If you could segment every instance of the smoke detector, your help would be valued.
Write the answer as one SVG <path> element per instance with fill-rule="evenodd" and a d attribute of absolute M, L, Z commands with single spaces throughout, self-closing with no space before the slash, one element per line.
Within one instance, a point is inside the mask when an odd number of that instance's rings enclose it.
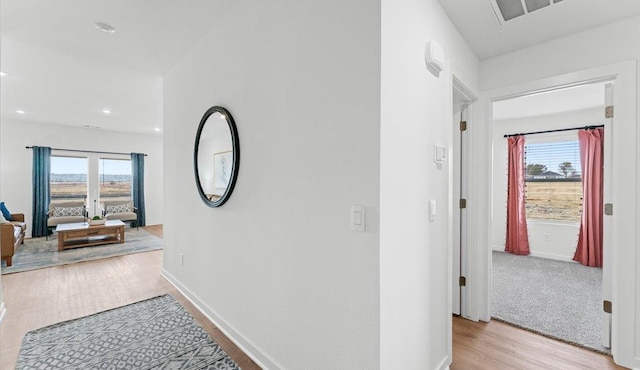
<path fill-rule="evenodd" d="M 490 4 L 498 22 L 501 25 L 508 21 L 543 8 L 548 7 L 563 1 L 564 0 L 489 0 L 489 4 Z"/>

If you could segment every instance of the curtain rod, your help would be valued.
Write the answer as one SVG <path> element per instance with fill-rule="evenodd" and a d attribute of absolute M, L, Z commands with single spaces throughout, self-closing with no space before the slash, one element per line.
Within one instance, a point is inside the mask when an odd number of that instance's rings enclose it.
<path fill-rule="evenodd" d="M 51 150 L 56 150 L 74 152 L 88 153 L 103 154 L 125 155 L 129 155 L 133 153 L 110 152 L 101 151 L 81 150 L 69 149 L 51 148 Z M 27 149 L 31 149 L 34 147 L 30 146 L 26 146 L 25 148 Z M 145 157 L 149 155 L 143 153 Z"/>
<path fill-rule="evenodd" d="M 560 129 L 550 130 L 531 132 L 526 133 L 506 134 L 505 133 L 504 138 L 512 137 L 517 136 L 530 135 L 548 133 L 561 132 L 566 131 L 570 131 L 583 129 L 587 130 L 590 129 L 601 128 L 605 126 L 603 125 L 596 125 L 594 126 L 589 126 L 570 128 Z"/>

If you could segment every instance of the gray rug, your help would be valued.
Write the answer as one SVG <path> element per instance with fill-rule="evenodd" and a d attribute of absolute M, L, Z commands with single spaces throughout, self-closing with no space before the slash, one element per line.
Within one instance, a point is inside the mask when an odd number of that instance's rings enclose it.
<path fill-rule="evenodd" d="M 583 266 L 577 263 L 559 261 L 527 256 L 517 256 L 512 254 L 493 251 L 493 318 L 566 342 L 607 354 L 611 353 L 602 345 L 602 269 Z"/>
<path fill-rule="evenodd" d="M 195 321 L 191 315 L 170 295 L 165 295 L 107 311 L 41 328 L 26 334 L 23 340 L 16 369 L 134 369 L 138 370 L 153 369 L 212 369 L 227 370 L 240 369 Z"/>
<path fill-rule="evenodd" d="M 2 261 L 2 274 L 7 274 L 56 266 L 85 261 L 142 252 L 163 249 L 162 239 L 155 236 L 142 229 L 135 229 L 125 228 L 125 243 L 108 244 L 104 245 L 67 249 L 61 252 L 57 251 L 57 239 L 54 234 L 47 242 L 44 237 L 25 239 L 24 244 L 20 246 L 13 257 L 12 266 L 7 267 L 5 261 Z"/>

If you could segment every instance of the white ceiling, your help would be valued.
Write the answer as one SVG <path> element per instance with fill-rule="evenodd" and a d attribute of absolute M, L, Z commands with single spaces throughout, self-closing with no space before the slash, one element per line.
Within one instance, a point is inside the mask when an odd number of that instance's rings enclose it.
<path fill-rule="evenodd" d="M 233 5 L 233 0 L 184 0 L 178 1 L 156 0 L 2 0 L 0 11 L 1 52 L 0 69 L 10 75 L 1 78 L 1 120 L 40 122 L 150 134 L 160 134 L 153 129 L 162 129 L 162 76 L 225 11 Z M 464 37 L 481 59 L 496 55 L 606 23 L 640 14 L 640 0 L 565 0 L 551 7 L 542 9 L 499 26 L 487 0 L 439 0 Z M 109 23 L 117 30 L 112 34 L 103 33 L 94 27 L 95 22 Z M 107 107 L 113 113 L 106 115 L 101 111 Z M 25 114 L 18 114 L 15 110 L 23 110 Z"/>
<path fill-rule="evenodd" d="M 213 21 L 232 4 L 232 0 L 190 0 L 186 1 L 130 0 L 2 0 L 0 12 L 2 40 L 1 49 L 1 70 L 10 75 L 2 77 L 2 94 L 1 107 L 3 120 L 29 121 L 79 126 L 97 126 L 103 129 L 153 134 L 162 124 L 162 76 L 209 28 Z M 104 22 L 114 27 L 117 32 L 110 34 L 95 29 L 94 22 Z M 107 107 L 113 112 L 107 116 L 101 111 Z M 24 110 L 24 114 L 15 113 L 17 109 Z"/>
<path fill-rule="evenodd" d="M 463 37 L 481 60 L 523 48 L 613 22 L 640 15 L 640 0 L 564 0 L 560 2 L 506 22 L 502 25 L 498 24 L 489 0 L 438 0 Z"/>
<path fill-rule="evenodd" d="M 528 95 L 494 102 L 492 109 L 493 120 L 502 120 L 549 115 L 558 113 L 576 111 L 591 108 L 600 107 L 604 107 L 605 103 L 605 82 L 582 85 L 547 92 Z"/>

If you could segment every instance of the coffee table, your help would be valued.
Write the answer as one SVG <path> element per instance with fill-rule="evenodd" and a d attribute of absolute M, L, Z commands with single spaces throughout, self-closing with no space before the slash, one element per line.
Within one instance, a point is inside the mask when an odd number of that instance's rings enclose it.
<path fill-rule="evenodd" d="M 56 230 L 58 241 L 58 251 L 62 251 L 65 249 L 81 247 L 125 242 L 124 223 L 119 220 L 108 220 L 102 225 L 90 225 L 87 223 L 75 223 L 61 224 L 57 225 Z"/>

